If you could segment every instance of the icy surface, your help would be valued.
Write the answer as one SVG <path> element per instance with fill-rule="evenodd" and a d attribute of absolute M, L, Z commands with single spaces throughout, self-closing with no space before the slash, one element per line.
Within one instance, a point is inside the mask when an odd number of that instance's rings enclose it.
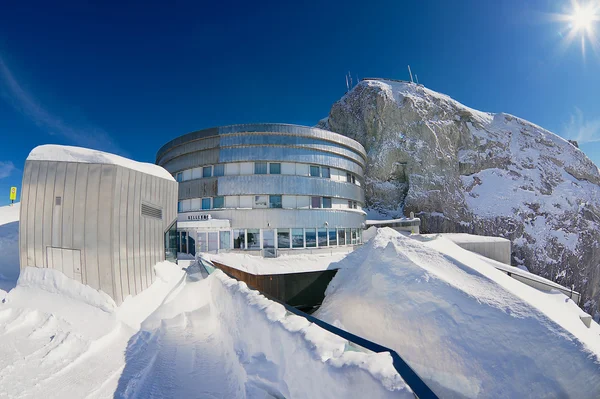
<path fill-rule="evenodd" d="M 324 303 L 315 315 L 326 321 L 337 324 L 354 333 L 395 349 L 426 381 L 442 397 L 514 398 L 521 397 L 562 397 L 595 398 L 600 397 L 600 326 L 593 322 L 589 329 L 579 319 L 582 311 L 563 294 L 538 291 L 509 277 L 470 252 L 443 238 L 419 240 L 405 236 L 388 228 L 381 228 L 375 237 L 340 262 L 340 270 L 329 285 Z"/>
<path fill-rule="evenodd" d="M 28 156 L 27 160 L 50 161 L 59 161 L 68 162 L 87 163 L 110 164 L 116 165 L 165 179 L 175 181 L 169 172 L 160 166 L 153 164 L 134 161 L 117 155 L 90 149 L 70 146 L 52 145 L 42 145 L 33 149 Z"/>
<path fill-rule="evenodd" d="M 19 233 L 19 222 L 20 203 L 17 203 L 12 206 L 6 206 L 0 207 L 0 301 L 7 290 L 10 290 L 16 283 L 19 273 L 19 251 L 18 247 Z"/>

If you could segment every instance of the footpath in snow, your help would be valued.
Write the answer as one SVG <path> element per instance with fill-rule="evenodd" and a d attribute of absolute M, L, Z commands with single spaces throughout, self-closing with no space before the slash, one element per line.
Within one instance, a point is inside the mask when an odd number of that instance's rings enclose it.
<path fill-rule="evenodd" d="M 566 296 L 557 292 L 545 293 L 526 286 L 497 270 L 480 257 L 459 247 L 447 239 L 436 237 L 413 239 L 388 228 L 381 228 L 372 239 L 340 262 L 340 270 L 329 285 L 324 302 L 316 316 L 351 332 L 396 350 L 440 397 L 497 398 L 548 397 L 600 398 L 600 326 L 593 322 L 589 329 L 578 319 L 582 311 Z"/>

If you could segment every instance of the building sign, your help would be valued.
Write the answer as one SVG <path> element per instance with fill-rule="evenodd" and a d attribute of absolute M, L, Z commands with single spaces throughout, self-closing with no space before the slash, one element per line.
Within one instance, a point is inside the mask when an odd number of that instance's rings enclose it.
<path fill-rule="evenodd" d="M 190 214 L 185 216 L 187 216 L 186 220 L 189 221 L 206 221 L 211 219 L 211 215 L 209 214 L 204 213 L 200 213 L 198 214 Z"/>
<path fill-rule="evenodd" d="M 8 198 L 12 201 L 15 201 L 17 197 L 17 187 L 11 187 L 10 192 L 10 198 Z"/>

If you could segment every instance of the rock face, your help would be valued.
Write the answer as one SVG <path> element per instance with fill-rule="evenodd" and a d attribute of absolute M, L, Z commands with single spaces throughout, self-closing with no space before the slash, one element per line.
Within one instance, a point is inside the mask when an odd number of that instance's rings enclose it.
<path fill-rule="evenodd" d="M 575 145 L 536 125 L 508 114 L 492 114 L 473 110 L 441 94 L 411 83 L 382 80 L 369 80 L 362 82 L 332 106 L 329 117 L 320 122 L 320 126 L 350 137 L 364 144 L 369 156 L 365 184 L 368 210 L 384 217 L 399 217 L 413 211 L 422 219 L 422 232 L 460 232 L 506 237 L 513 243 L 512 264 L 518 266 L 526 266 L 530 271 L 582 292 L 581 307 L 600 317 L 600 174 L 598 168 Z"/>

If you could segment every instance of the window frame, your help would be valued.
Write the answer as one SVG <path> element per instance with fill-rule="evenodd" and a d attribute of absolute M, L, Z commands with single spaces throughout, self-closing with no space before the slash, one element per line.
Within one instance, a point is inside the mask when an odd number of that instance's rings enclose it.
<path fill-rule="evenodd" d="M 326 209 L 332 209 L 333 207 L 332 197 L 322 197 L 321 206 L 321 208 Z M 326 201 L 327 201 L 329 206 L 326 206 Z"/>
<path fill-rule="evenodd" d="M 202 166 L 202 178 L 208 178 L 212 177 L 213 170 L 213 166 L 211 165 L 204 165 L 206 166 Z M 207 170 L 209 171 L 209 175 L 207 177 L 205 171 Z"/>
<path fill-rule="evenodd" d="M 212 209 L 212 198 L 210 197 L 203 197 L 201 200 L 201 210 L 208 210 Z M 209 207 L 205 208 L 204 203 L 205 205 L 205 200 L 208 200 L 208 206 Z"/>
<path fill-rule="evenodd" d="M 271 209 L 282 209 L 282 195 L 269 195 L 268 203 L 268 207 Z M 279 197 L 279 206 L 271 206 L 273 205 L 272 198 L 276 198 Z"/>
<path fill-rule="evenodd" d="M 257 175 L 264 175 L 268 174 L 268 162 L 262 161 L 255 161 L 254 164 L 254 174 Z M 261 168 L 264 163 L 264 173 L 258 171 L 258 167 L 261 166 Z"/>
<path fill-rule="evenodd" d="M 281 173 L 281 163 L 279 162 L 275 162 L 271 163 L 271 161 L 268 165 L 268 173 L 271 174 L 276 175 L 280 175 Z M 279 169 L 279 171 L 277 172 L 273 172 L 272 167 L 275 165 L 277 165 Z"/>
<path fill-rule="evenodd" d="M 221 209 L 225 208 L 224 196 L 217 196 L 212 198 L 212 204 L 211 209 Z M 216 200 L 219 199 L 219 201 L 222 201 L 222 206 L 215 206 L 215 200 Z"/>
<path fill-rule="evenodd" d="M 331 177 L 331 172 L 330 167 L 321 167 L 321 176 L 322 178 L 326 178 L 330 179 Z M 327 171 L 327 176 L 324 176 L 324 173 L 323 173 L 326 169 Z"/>
<path fill-rule="evenodd" d="M 213 165 L 213 177 L 218 177 L 225 176 L 225 164 L 215 164 L 217 165 Z M 217 174 L 217 173 L 217 169 L 221 171 L 223 173 Z"/>
<path fill-rule="evenodd" d="M 322 207 L 322 197 L 318 196 L 311 196 L 310 199 L 310 208 L 313 209 L 321 209 Z M 314 202 L 312 202 L 316 199 L 318 199 L 319 203 L 319 206 L 317 207 L 314 206 Z"/>
<path fill-rule="evenodd" d="M 320 172 L 320 167 L 317 165 L 309 165 L 309 176 L 312 177 L 321 177 Z M 313 174 L 313 168 L 316 168 L 317 174 Z"/>

